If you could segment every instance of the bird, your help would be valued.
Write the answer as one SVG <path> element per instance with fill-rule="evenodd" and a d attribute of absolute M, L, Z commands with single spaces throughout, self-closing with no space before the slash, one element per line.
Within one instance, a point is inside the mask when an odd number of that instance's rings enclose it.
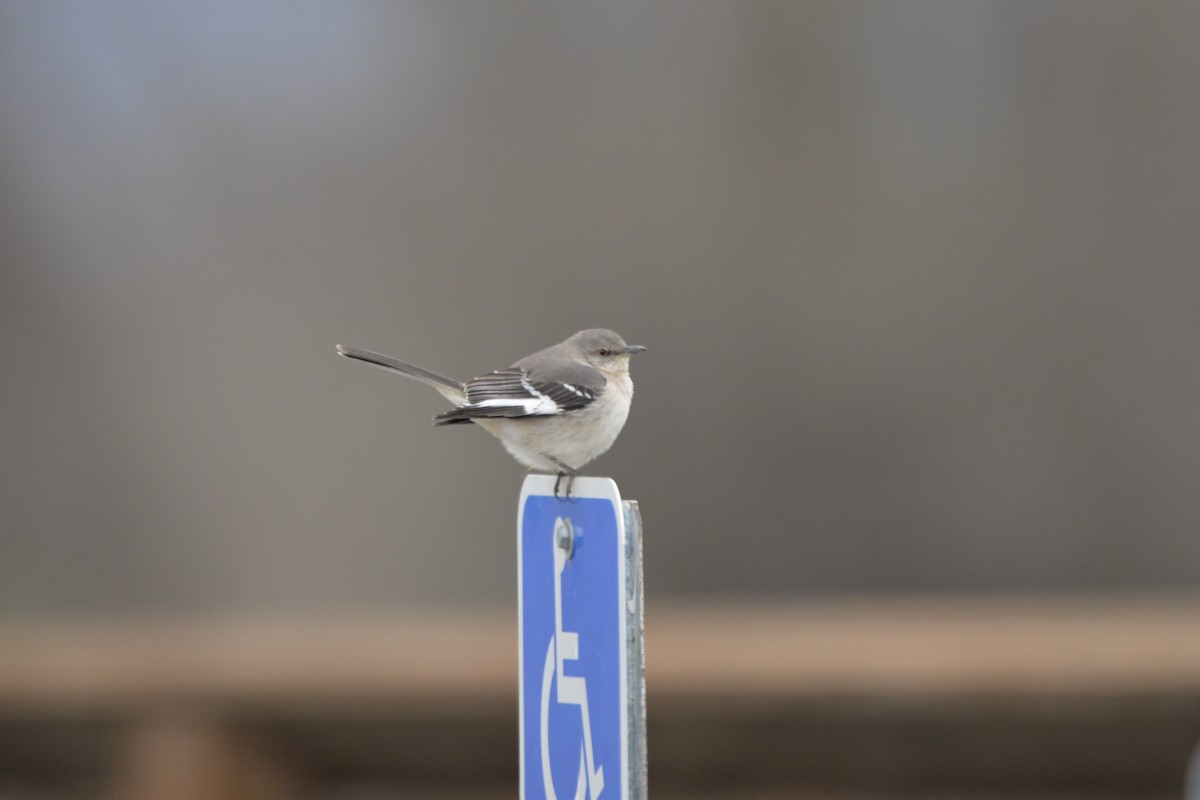
<path fill-rule="evenodd" d="M 435 426 L 476 424 L 499 439 L 510 455 L 531 470 L 556 474 L 554 496 L 558 500 L 560 482 L 566 477 L 565 497 L 570 498 L 572 483 L 584 466 L 610 449 L 626 422 L 634 390 L 629 370 L 630 357 L 648 348 L 627 344 L 619 334 L 607 329 L 582 330 L 561 342 L 520 359 L 510 367 L 498 369 L 463 382 L 398 359 L 367 350 L 337 345 L 337 353 L 430 385 L 454 406 L 433 418 Z"/>

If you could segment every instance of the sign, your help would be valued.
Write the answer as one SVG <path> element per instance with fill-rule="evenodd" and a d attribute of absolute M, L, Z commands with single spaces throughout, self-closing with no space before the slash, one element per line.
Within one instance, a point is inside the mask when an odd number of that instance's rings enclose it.
<path fill-rule="evenodd" d="M 523 484 L 518 515 L 521 798 L 592 800 L 630 797 L 630 654 L 629 639 L 630 593 L 625 509 L 614 481 L 601 478 L 575 478 L 570 500 L 554 498 L 554 476 L 532 475 Z M 639 669 L 636 699 L 640 704 L 640 595 L 638 591 L 635 650 Z M 635 711 L 633 724 L 644 726 L 644 714 Z"/>

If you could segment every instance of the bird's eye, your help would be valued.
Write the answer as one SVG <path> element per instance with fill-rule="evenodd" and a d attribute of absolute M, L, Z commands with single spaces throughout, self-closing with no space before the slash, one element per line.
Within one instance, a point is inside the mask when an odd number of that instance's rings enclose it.
<path fill-rule="evenodd" d="M 600 357 L 606 357 L 610 355 L 610 350 L 606 348 L 601 348 L 595 351 L 596 355 Z"/>

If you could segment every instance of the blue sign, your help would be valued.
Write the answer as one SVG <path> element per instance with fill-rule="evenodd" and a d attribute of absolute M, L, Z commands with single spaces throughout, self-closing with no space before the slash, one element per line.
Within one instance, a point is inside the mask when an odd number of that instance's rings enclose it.
<path fill-rule="evenodd" d="M 575 478 L 570 500 L 554 498 L 554 476 L 528 476 L 522 489 L 518 520 L 520 661 L 520 718 L 521 798 L 592 800 L 624 797 L 628 784 L 628 708 L 625 531 L 621 499 L 614 481 L 600 478 Z"/>

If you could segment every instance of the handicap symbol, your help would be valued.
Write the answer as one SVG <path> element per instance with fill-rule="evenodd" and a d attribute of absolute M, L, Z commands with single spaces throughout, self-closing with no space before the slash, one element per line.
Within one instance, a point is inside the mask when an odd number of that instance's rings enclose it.
<path fill-rule="evenodd" d="M 574 800 L 585 800 L 589 788 L 591 800 L 598 798 L 604 786 L 603 767 L 595 766 L 585 677 L 563 675 L 563 663 L 579 659 L 579 636 L 577 632 L 564 631 L 562 617 L 562 574 L 569 556 L 570 546 L 574 534 L 569 520 L 565 521 L 560 517 L 556 519 L 554 536 L 551 541 L 554 552 L 555 578 L 555 633 L 549 639 L 542 682 L 540 715 L 542 775 L 546 797 L 550 800 L 557 800 L 552 781 L 549 744 L 549 716 L 552 680 L 556 682 L 556 703 L 579 706 L 582 719 L 583 740 L 581 744 L 580 763 Z"/>

